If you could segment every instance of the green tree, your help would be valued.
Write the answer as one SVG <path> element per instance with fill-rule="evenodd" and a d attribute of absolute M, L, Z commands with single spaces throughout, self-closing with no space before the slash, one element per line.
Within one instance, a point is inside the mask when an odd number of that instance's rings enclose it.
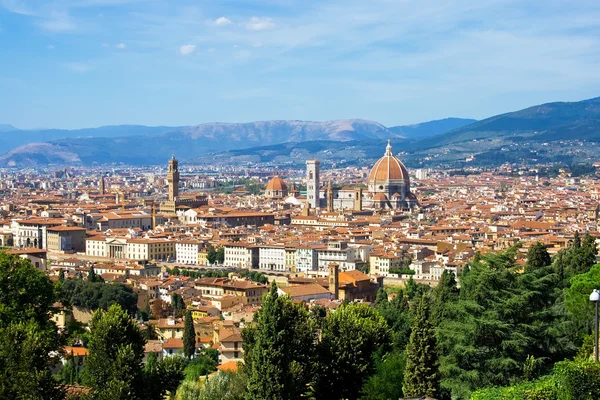
<path fill-rule="evenodd" d="M 593 303 L 589 301 L 589 297 L 593 290 L 600 288 L 600 264 L 595 264 L 587 273 L 576 275 L 571 279 L 571 285 L 567 290 L 565 294 L 565 305 L 569 313 L 583 333 L 591 332 L 593 327 L 594 315 L 594 307 Z"/>
<path fill-rule="evenodd" d="M 180 294 L 176 293 L 173 293 L 171 297 L 171 305 L 173 309 L 174 314 L 178 317 L 182 315 L 186 307 L 183 298 Z"/>
<path fill-rule="evenodd" d="M 172 356 L 146 363 L 143 370 L 143 377 L 144 387 L 141 393 L 141 397 L 145 400 L 163 400 L 167 394 L 174 395 L 185 375 L 184 372 L 188 361 L 184 357 L 178 356 Z"/>
<path fill-rule="evenodd" d="M 243 400 L 246 391 L 247 377 L 241 370 L 240 372 L 230 373 L 219 372 L 215 377 L 210 379 L 203 385 L 199 382 L 185 381 L 178 390 L 179 400 Z"/>
<path fill-rule="evenodd" d="M 404 374 L 406 363 L 406 353 L 402 352 L 392 352 L 383 356 L 383 358 L 377 360 L 375 367 L 375 373 L 367 378 L 362 390 L 361 400 L 380 400 L 399 399 L 404 396 L 401 383 L 404 381 Z"/>
<path fill-rule="evenodd" d="M 552 261 L 550 256 L 547 250 L 545 245 L 540 242 L 537 242 L 529 248 L 527 255 L 527 259 L 525 267 L 526 270 L 539 269 L 550 265 Z"/>
<path fill-rule="evenodd" d="M 98 282 L 98 277 L 93 266 L 90 266 L 87 277 L 88 281 L 93 282 Z"/>
<path fill-rule="evenodd" d="M 378 312 L 385 320 L 390 330 L 393 346 L 398 351 L 403 351 L 407 344 L 411 328 L 411 317 L 409 308 L 408 299 L 401 290 L 390 302 L 387 298 L 387 294 L 383 288 L 378 291 L 375 307 Z"/>
<path fill-rule="evenodd" d="M 459 291 L 455 277 L 452 271 L 445 270 L 441 276 L 437 286 L 432 291 L 432 305 L 431 310 L 432 318 L 432 322 L 435 327 L 439 326 L 449 315 L 449 308 L 459 299 Z"/>
<path fill-rule="evenodd" d="M 216 262 L 219 264 L 223 264 L 225 256 L 225 249 L 223 246 L 219 248 L 216 253 Z"/>
<path fill-rule="evenodd" d="M 210 264 L 215 264 L 217 259 L 217 253 L 215 249 L 211 244 L 208 248 L 207 256 L 207 260 L 209 263 Z"/>
<path fill-rule="evenodd" d="M 437 397 L 439 389 L 439 382 L 440 378 L 438 369 L 439 365 L 437 345 L 435 330 L 431 322 L 431 317 L 428 298 L 424 294 L 417 305 L 413 321 L 411 334 L 409 343 L 407 347 L 407 355 L 406 368 L 404 374 L 404 380 L 403 391 L 406 396 L 424 396 Z"/>
<path fill-rule="evenodd" d="M 350 303 L 341 305 L 334 313 L 327 314 L 322 332 L 322 339 L 318 346 L 319 370 L 316 375 L 315 390 L 315 399 L 330 399 L 337 398 L 350 400 L 359 398 L 364 382 L 375 370 L 375 355 L 385 353 L 390 347 L 390 333 L 385 319 L 377 311 L 365 304 L 357 304 Z"/>
<path fill-rule="evenodd" d="M 74 358 L 72 353 L 66 355 L 67 361 L 61 370 L 59 375 L 63 383 L 71 385 L 75 384 L 79 382 L 79 372 L 77 367 L 74 362 Z"/>
<path fill-rule="evenodd" d="M 581 239 L 580 235 L 578 231 L 576 231 L 574 235 L 573 244 L 572 243 L 573 248 L 581 248 L 582 242 L 581 244 Z"/>
<path fill-rule="evenodd" d="M 115 304 L 109 307 L 107 311 L 99 310 L 95 312 L 90 323 L 91 334 L 88 347 L 89 353 L 85 366 L 86 376 L 91 387 L 94 399 L 142 399 L 144 391 L 142 368 L 142 362 L 144 351 L 145 339 L 135 323 L 119 305 Z"/>
<path fill-rule="evenodd" d="M 523 368 L 529 356 L 544 360 L 548 367 L 572 354 L 575 348 L 571 339 L 563 328 L 565 316 L 555 305 L 560 302 L 561 290 L 556 290 L 558 279 L 550 266 L 519 273 L 515 263 L 515 248 L 508 251 L 482 256 L 479 261 L 471 263 L 469 273 L 462 276 L 459 300 L 450 310 L 450 317 L 443 322 L 438 332 L 438 337 L 440 341 L 442 388 L 452 392 L 452 398 L 467 399 L 473 390 L 491 386 L 503 386 L 523 376 Z M 541 373 L 546 368 L 540 368 Z"/>
<path fill-rule="evenodd" d="M 282 297 L 278 295 L 276 283 L 272 282 L 270 291 L 264 298 L 262 308 L 258 313 L 255 326 L 244 329 L 242 334 L 244 341 L 244 367 L 248 375 L 248 381 L 246 399 L 297 399 L 306 393 L 313 374 L 315 344 L 317 337 L 316 323 L 303 305 L 295 304 L 286 296 Z"/>
<path fill-rule="evenodd" d="M 5 253 L 0 253 L 0 369 L 2 373 L 0 377 L 0 398 L 7 399 L 61 399 L 64 395 L 63 391 L 57 384 L 50 370 L 57 360 L 50 354 L 59 354 L 63 342 L 54 323 L 50 320 L 52 305 L 55 300 L 54 287 L 48 278 L 28 261 Z"/>
<path fill-rule="evenodd" d="M 62 283 L 64 282 L 65 278 L 65 274 L 64 270 L 61 269 L 59 273 L 59 282 Z"/>
<path fill-rule="evenodd" d="M 183 338 L 183 347 L 184 356 L 190 359 L 195 355 L 196 349 L 196 335 L 191 311 L 188 310 L 185 315 L 184 329 Z"/>
<path fill-rule="evenodd" d="M 573 246 L 566 249 L 561 250 L 554 261 L 555 272 L 562 278 L 561 283 L 562 287 L 570 287 L 570 278 L 576 275 L 588 272 L 592 266 L 596 263 L 596 256 L 598 252 L 596 246 L 595 239 L 587 232 L 582 243 L 578 233 L 576 233 L 576 237 Z"/>

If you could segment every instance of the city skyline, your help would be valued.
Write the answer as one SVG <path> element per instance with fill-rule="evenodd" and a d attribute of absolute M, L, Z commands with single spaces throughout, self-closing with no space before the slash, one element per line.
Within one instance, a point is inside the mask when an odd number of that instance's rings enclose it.
<path fill-rule="evenodd" d="M 236 122 L 279 119 L 322 120 L 361 118 L 378 121 L 387 126 L 401 125 L 448 117 L 481 118 L 545 102 L 578 100 L 599 96 L 600 82 L 597 78 L 600 4 L 591 1 L 518 3 L 505 1 L 427 3 L 378 1 L 365 4 L 357 1 L 295 2 L 290 1 L 202 3 L 183 1 L 173 4 L 160 0 L 78 0 L 38 2 L 34 1 L 0 0 L 0 50 L 10 62 L 0 64 L 0 88 L 11 95 L 0 98 L 0 122 L 26 129 L 46 127 L 70 129 L 113 124 L 192 125 L 213 121 Z"/>

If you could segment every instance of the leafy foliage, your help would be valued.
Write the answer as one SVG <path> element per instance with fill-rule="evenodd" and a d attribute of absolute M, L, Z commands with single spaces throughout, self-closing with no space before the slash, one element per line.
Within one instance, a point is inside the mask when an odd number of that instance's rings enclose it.
<path fill-rule="evenodd" d="M 242 400 L 246 391 L 247 377 L 242 371 L 235 373 L 229 373 L 219 372 L 215 377 L 210 379 L 203 385 L 199 382 L 185 381 L 178 390 L 178 400 Z"/>
<path fill-rule="evenodd" d="M 184 356 L 188 358 L 192 358 L 196 352 L 196 335 L 193 321 L 191 311 L 187 310 L 185 317 L 183 339 L 183 347 Z"/>
<path fill-rule="evenodd" d="M 108 284 L 101 282 L 93 282 L 89 280 L 72 279 L 68 279 L 63 282 L 60 296 L 62 304 L 88 308 L 92 310 L 102 309 L 107 310 L 112 304 L 119 304 L 121 307 L 132 315 L 134 315 L 137 309 L 137 295 L 130 287 L 120 284 Z"/>
<path fill-rule="evenodd" d="M 548 252 L 545 245 L 544 246 L 541 242 L 537 242 L 529 248 L 527 255 L 527 259 L 525 269 L 529 270 L 542 268 L 550 265 L 552 261 Z"/>
<path fill-rule="evenodd" d="M 144 388 L 142 370 L 142 362 L 144 351 L 145 340 L 134 322 L 130 320 L 129 315 L 119 305 L 115 304 L 109 307 L 107 311 L 99 310 L 95 312 L 90 323 L 91 335 L 88 349 L 89 353 L 85 367 L 86 377 L 91 387 L 94 398 L 101 399 L 141 399 Z"/>
<path fill-rule="evenodd" d="M 505 252 L 483 256 L 471 264 L 469 272 L 462 277 L 459 301 L 451 308 L 450 315 L 443 323 L 439 331 L 441 350 L 444 355 L 441 359 L 442 387 L 451 391 L 454 398 L 466 398 L 472 390 L 485 387 L 507 385 L 522 375 L 524 363 L 530 355 L 544 361 L 548 366 L 574 353 L 574 344 L 560 328 L 564 316 L 555 305 L 563 293 L 556 289 L 558 278 L 551 267 L 529 270 L 522 274 L 515 272 L 515 248 Z"/>
<path fill-rule="evenodd" d="M 0 377 L 0 398 L 7 399 L 61 399 L 64 395 L 51 374 L 50 369 L 54 361 L 49 354 L 57 354 L 62 345 L 61 339 L 58 335 L 56 326 L 50 319 L 54 297 L 54 288 L 48 278 L 26 260 L 0 252 L 0 369 L 3 373 Z"/>
<path fill-rule="evenodd" d="M 313 375 L 315 352 L 314 344 L 317 337 L 316 324 L 304 306 L 292 303 L 289 297 L 279 297 L 277 291 L 277 287 L 273 281 L 270 291 L 265 297 L 262 308 L 258 313 L 257 323 L 255 327 L 248 328 L 243 330 L 245 368 L 248 374 L 248 391 L 245 399 L 296 399 L 305 393 Z"/>
<path fill-rule="evenodd" d="M 390 349 L 390 333 L 385 319 L 373 309 L 366 304 L 342 304 L 335 312 L 327 315 L 322 332 L 322 339 L 318 346 L 319 362 L 319 371 L 316 376 L 315 391 L 315 398 L 322 399 L 342 398 L 347 399 L 357 399 L 360 395 L 361 390 L 366 378 L 375 371 L 374 355 L 378 352 L 383 353 Z"/>
<path fill-rule="evenodd" d="M 409 343 L 406 350 L 407 354 L 406 369 L 404 375 L 404 382 L 403 391 L 406 396 L 419 396 L 426 395 L 432 397 L 437 397 L 439 385 L 439 377 L 438 368 L 439 364 L 435 331 L 431 321 L 429 301 L 424 294 L 416 306 Z"/>
<path fill-rule="evenodd" d="M 375 365 L 375 373 L 368 378 L 363 386 L 361 400 L 378 400 L 399 399 L 403 397 L 402 384 L 404 380 L 404 373 L 406 362 L 406 354 L 402 352 L 392 352 L 385 355 L 381 358 L 377 358 Z"/>

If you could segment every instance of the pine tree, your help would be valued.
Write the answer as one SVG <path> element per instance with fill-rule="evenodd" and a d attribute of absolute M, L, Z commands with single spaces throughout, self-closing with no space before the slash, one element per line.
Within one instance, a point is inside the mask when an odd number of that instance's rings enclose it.
<path fill-rule="evenodd" d="M 452 271 L 445 270 L 442 274 L 437 286 L 433 289 L 432 294 L 433 295 L 431 311 L 432 317 L 432 322 L 435 327 L 439 326 L 448 315 L 448 308 L 459 299 L 459 291 L 455 277 Z"/>
<path fill-rule="evenodd" d="M 183 343 L 184 347 L 183 349 L 185 357 L 191 358 L 195 355 L 196 349 L 196 335 L 192 316 L 191 311 L 188 310 L 185 315 L 184 331 L 183 338 Z"/>
<path fill-rule="evenodd" d="M 242 334 L 244 341 L 244 359 L 245 369 L 248 374 L 246 400 L 271 399 L 275 400 L 296 399 L 302 397 L 307 391 L 313 375 L 316 336 L 317 332 L 315 321 L 311 318 L 309 313 L 303 305 L 293 303 L 288 296 L 280 297 L 277 292 L 277 286 L 273 281 L 270 291 L 265 297 L 262 307 L 258 314 L 255 326 L 244 329 Z"/>
<path fill-rule="evenodd" d="M 413 320 L 412 330 L 409 343 L 407 347 L 407 357 L 403 390 L 405 396 L 421 396 L 426 395 L 432 397 L 436 397 L 439 390 L 439 374 L 438 370 L 439 364 L 435 331 L 431 322 L 430 317 L 429 303 L 426 295 L 423 295 L 418 303 Z"/>
<path fill-rule="evenodd" d="M 94 313 L 90 324 L 91 332 L 88 348 L 89 354 L 86 363 L 86 374 L 95 397 L 102 399 L 141 399 L 143 392 L 142 360 L 144 355 L 145 340 L 135 322 L 130 319 L 128 314 L 118 304 L 114 304 L 105 311 L 100 310 Z"/>
<path fill-rule="evenodd" d="M 581 248 L 582 242 L 581 244 L 581 239 L 580 235 L 578 231 L 576 231 L 574 235 L 573 243 L 573 247 L 576 248 Z"/>
<path fill-rule="evenodd" d="M 88 276 L 88 281 L 92 282 L 96 282 L 98 280 L 97 275 L 93 266 L 92 265 L 89 269 Z"/>
<path fill-rule="evenodd" d="M 551 258 L 545 246 L 541 242 L 537 242 L 529 248 L 527 255 L 527 259 L 526 263 L 525 268 L 528 271 L 545 267 L 551 264 Z"/>

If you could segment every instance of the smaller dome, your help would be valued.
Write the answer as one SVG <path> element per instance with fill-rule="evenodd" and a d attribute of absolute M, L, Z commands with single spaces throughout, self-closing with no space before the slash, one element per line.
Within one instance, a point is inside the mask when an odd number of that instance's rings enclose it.
<path fill-rule="evenodd" d="M 271 191 L 287 191 L 287 186 L 283 179 L 278 176 L 275 176 L 267 183 L 266 190 Z"/>
<path fill-rule="evenodd" d="M 401 197 L 401 195 L 397 192 L 396 192 L 392 195 L 392 199 L 393 198 Z"/>

